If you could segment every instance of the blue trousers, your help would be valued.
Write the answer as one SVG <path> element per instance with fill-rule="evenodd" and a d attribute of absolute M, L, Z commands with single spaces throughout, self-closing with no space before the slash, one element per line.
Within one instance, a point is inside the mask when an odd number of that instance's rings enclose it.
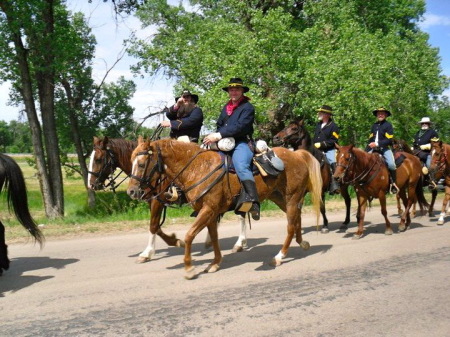
<path fill-rule="evenodd" d="M 394 157 L 393 153 L 390 149 L 386 149 L 381 152 L 381 153 L 385 160 L 389 170 L 396 170 L 395 160 Z M 370 150 L 369 153 L 372 153 L 373 151 L 374 150 Z"/>
<path fill-rule="evenodd" d="M 241 181 L 250 180 L 254 181 L 254 179 L 251 168 L 251 164 L 253 156 L 253 153 L 248 146 L 247 142 L 240 142 L 236 144 L 236 145 L 232 155 L 232 159 L 234 167 L 238 176 Z"/>
<path fill-rule="evenodd" d="M 325 152 L 324 153 L 330 165 L 336 163 L 336 150 L 334 149 L 332 149 Z"/>
<path fill-rule="evenodd" d="M 430 168 L 431 162 L 431 155 L 430 153 L 427 157 L 426 162 L 425 164 L 428 169 Z"/>

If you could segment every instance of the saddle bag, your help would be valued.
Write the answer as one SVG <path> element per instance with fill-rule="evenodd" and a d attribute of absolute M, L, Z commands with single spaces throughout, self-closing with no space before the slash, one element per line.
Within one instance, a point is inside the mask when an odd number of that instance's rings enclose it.
<path fill-rule="evenodd" d="M 253 158 L 254 165 L 258 168 L 262 176 L 267 176 L 269 175 L 273 177 L 277 177 L 280 173 L 284 171 L 284 164 L 282 160 L 278 157 L 276 155 L 272 149 L 263 153 L 255 155 Z"/>

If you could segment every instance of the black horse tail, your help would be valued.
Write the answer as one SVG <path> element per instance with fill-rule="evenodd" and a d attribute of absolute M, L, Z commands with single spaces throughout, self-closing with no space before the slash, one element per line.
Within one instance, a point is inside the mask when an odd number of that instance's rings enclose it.
<path fill-rule="evenodd" d="M 25 229 L 26 228 L 33 237 L 40 245 L 42 247 L 44 241 L 44 237 L 30 213 L 28 206 L 28 201 L 25 182 L 22 171 L 16 162 L 10 157 L 0 153 L 0 192 L 6 189 L 7 197 L 7 202 L 9 211 L 13 210 L 16 217 Z"/>
<path fill-rule="evenodd" d="M 428 202 L 426 200 L 424 195 L 423 188 L 424 176 L 423 178 L 422 174 L 416 186 L 416 191 L 417 201 L 418 201 L 421 212 L 422 214 L 424 209 L 427 210 L 428 210 L 430 206 Z"/>

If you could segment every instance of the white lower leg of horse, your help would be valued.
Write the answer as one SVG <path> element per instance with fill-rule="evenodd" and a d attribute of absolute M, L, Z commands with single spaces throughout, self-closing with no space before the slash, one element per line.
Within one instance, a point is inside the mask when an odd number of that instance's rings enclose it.
<path fill-rule="evenodd" d="M 246 225 L 245 216 L 240 216 L 240 233 L 237 241 L 235 244 L 235 246 L 245 248 L 247 248 L 247 242 L 246 229 L 247 229 Z"/>
<path fill-rule="evenodd" d="M 155 253 L 155 248 L 156 234 L 153 234 L 149 233 L 149 241 L 147 246 L 145 249 L 139 256 L 151 259 L 151 258 Z"/>
<path fill-rule="evenodd" d="M 275 256 L 275 259 L 280 261 L 284 258 L 286 257 L 285 254 L 282 253 L 280 249 L 279 253 Z"/>

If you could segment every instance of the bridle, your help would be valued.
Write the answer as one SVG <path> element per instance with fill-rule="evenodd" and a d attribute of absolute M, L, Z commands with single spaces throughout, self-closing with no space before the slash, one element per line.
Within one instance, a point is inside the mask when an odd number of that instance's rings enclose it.
<path fill-rule="evenodd" d="M 359 183 L 360 186 L 369 184 L 376 176 L 381 168 L 381 160 L 374 161 L 373 165 L 368 169 L 363 171 L 357 176 L 350 180 L 346 181 L 345 182 L 345 178 L 351 170 L 349 168 L 353 167 L 356 161 L 356 157 L 354 153 L 350 151 L 347 166 L 340 163 L 336 163 L 336 167 L 343 167 L 344 169 L 343 173 L 341 174 L 342 184 L 349 185 L 355 185 L 355 183 Z M 378 170 L 373 173 L 367 181 L 363 181 L 372 171 L 376 164 L 379 164 Z"/>
<path fill-rule="evenodd" d="M 296 145 L 300 144 L 305 137 L 305 132 L 302 133 L 300 137 L 300 133 L 301 127 L 297 125 L 298 129 L 298 131 L 292 133 L 285 136 L 281 139 L 281 143 L 283 147 L 284 146 L 288 143 L 288 141 L 292 139 L 293 137 L 298 136 L 298 138 L 295 138 L 295 145 Z"/>
<path fill-rule="evenodd" d="M 164 164 L 162 158 L 161 151 L 159 147 L 157 147 L 157 160 L 155 164 L 151 169 L 148 175 L 146 175 L 147 169 L 148 169 L 151 157 L 153 154 L 153 150 L 142 151 L 137 153 L 136 156 L 147 156 L 143 172 L 142 177 L 139 177 L 131 173 L 129 177 L 139 181 L 139 191 L 141 192 L 146 189 L 150 189 L 155 191 L 158 186 L 160 186 L 162 181 L 159 179 L 155 179 L 155 183 L 154 187 L 151 183 L 155 174 L 158 173 L 161 175 L 164 171 Z"/>
<path fill-rule="evenodd" d="M 436 183 L 436 179 L 435 177 L 436 173 L 441 173 L 443 176 L 447 167 L 447 152 L 446 150 L 442 145 L 441 150 L 442 150 L 439 154 L 439 158 L 435 161 L 439 164 L 434 169 L 430 170 L 430 180 Z"/>
<path fill-rule="evenodd" d="M 104 150 L 106 155 L 103 157 L 103 161 L 101 169 L 97 172 L 89 171 L 87 172 L 91 174 L 97 179 L 94 182 L 93 186 L 100 186 L 104 189 L 110 187 L 113 192 L 115 192 L 115 189 L 122 184 L 127 177 L 117 184 L 116 185 L 115 181 L 120 175 L 123 171 L 122 170 L 114 177 L 114 173 L 118 165 L 116 160 L 114 154 L 108 146 L 105 150 L 95 145 L 94 150 Z M 105 185 L 104 181 L 108 178 L 109 179 L 109 183 Z M 109 178 L 105 174 L 110 170 Z"/>

